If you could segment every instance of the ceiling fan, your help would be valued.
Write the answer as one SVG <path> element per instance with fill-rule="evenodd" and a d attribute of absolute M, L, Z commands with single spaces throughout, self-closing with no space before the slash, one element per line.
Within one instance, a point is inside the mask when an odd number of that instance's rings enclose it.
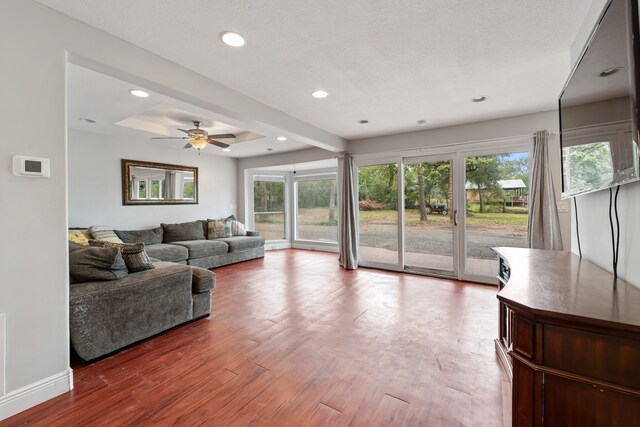
<path fill-rule="evenodd" d="M 154 137 L 151 139 L 175 139 L 188 140 L 188 143 L 182 148 L 194 148 L 198 149 L 198 152 L 208 144 L 211 144 L 224 149 L 229 147 L 229 144 L 216 140 L 221 139 L 225 139 L 236 138 L 236 135 L 230 133 L 209 135 L 207 131 L 200 128 L 201 122 L 194 119 L 193 123 L 196 128 L 187 130 L 183 129 L 178 129 L 178 130 L 187 134 L 187 136 L 179 137 Z"/>

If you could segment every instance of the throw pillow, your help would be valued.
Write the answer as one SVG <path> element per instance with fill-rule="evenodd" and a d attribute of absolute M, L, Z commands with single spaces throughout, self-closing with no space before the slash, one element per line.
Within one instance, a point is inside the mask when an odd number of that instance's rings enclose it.
<path fill-rule="evenodd" d="M 158 244 L 163 242 L 163 237 L 164 233 L 162 227 L 152 228 L 154 229 L 140 230 L 114 230 L 115 234 L 125 243 L 136 243 L 141 242 L 146 244 L 144 245 Z"/>
<path fill-rule="evenodd" d="M 191 221 L 193 222 L 188 222 L 176 224 L 169 224 L 161 223 L 164 233 L 163 242 L 168 243 L 179 241 L 204 240 L 205 238 L 203 227 L 201 221 Z"/>
<path fill-rule="evenodd" d="M 115 247 L 108 248 L 98 247 L 83 247 L 83 248 L 69 252 L 69 273 L 76 282 L 81 282 L 111 280 L 115 280 L 127 275 L 128 271 L 125 263 L 119 249 Z"/>
<path fill-rule="evenodd" d="M 209 239 L 222 238 L 227 237 L 226 229 L 227 221 L 226 219 L 218 219 L 214 220 L 208 220 L 208 233 L 207 238 Z"/>
<path fill-rule="evenodd" d="M 235 236 L 246 236 L 246 230 L 244 226 L 241 222 L 234 220 L 232 221 L 231 222 L 231 227 L 232 235 Z"/>
<path fill-rule="evenodd" d="M 99 240 L 90 240 L 89 242 L 91 246 L 98 246 L 106 248 L 112 248 L 114 247 L 119 249 L 129 272 L 137 272 L 155 268 L 144 248 L 144 243 L 126 244 L 128 243 L 117 243 Z"/>
<path fill-rule="evenodd" d="M 68 232 L 68 240 L 82 246 L 88 246 L 89 244 L 88 242 L 91 237 L 87 229 L 69 229 Z"/>
<path fill-rule="evenodd" d="M 108 226 L 90 226 L 89 229 L 90 234 L 93 239 L 107 241 L 117 243 L 124 243 L 114 232 L 112 228 Z"/>

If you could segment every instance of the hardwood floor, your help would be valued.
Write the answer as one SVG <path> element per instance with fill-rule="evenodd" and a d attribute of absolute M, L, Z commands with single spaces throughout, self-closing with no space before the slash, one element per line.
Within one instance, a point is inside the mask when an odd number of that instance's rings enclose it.
<path fill-rule="evenodd" d="M 265 258 L 216 269 L 217 280 L 211 317 L 176 328 L 91 365 L 74 366 L 75 390 L 6 420 L 1 425 L 91 426 L 132 425 L 305 426 L 310 425 L 411 426 L 499 426 L 509 422 L 509 392 L 504 392 L 507 379 L 496 358 L 493 345 L 498 317 L 495 287 L 360 268 L 349 272 L 339 268 L 336 254 L 295 250 L 268 251 Z"/>

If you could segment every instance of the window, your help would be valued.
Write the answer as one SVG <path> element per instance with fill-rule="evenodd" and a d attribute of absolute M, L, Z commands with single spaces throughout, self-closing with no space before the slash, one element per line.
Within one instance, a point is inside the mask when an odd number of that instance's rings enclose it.
<path fill-rule="evenodd" d="M 296 178 L 296 197 L 297 203 L 296 232 L 297 240 L 304 240 L 337 243 L 337 183 L 335 174 L 303 176 Z"/>
<path fill-rule="evenodd" d="M 286 234 L 285 207 L 285 176 L 254 176 L 253 189 L 254 228 L 267 240 L 283 240 L 287 238 Z"/>
<path fill-rule="evenodd" d="M 150 198 L 153 199 L 158 199 L 163 198 L 162 195 L 162 181 L 158 179 L 153 179 L 151 180 L 150 181 Z"/>
<path fill-rule="evenodd" d="M 147 183 L 144 179 L 143 181 L 138 181 L 137 196 L 138 199 L 146 199 L 147 197 Z"/>

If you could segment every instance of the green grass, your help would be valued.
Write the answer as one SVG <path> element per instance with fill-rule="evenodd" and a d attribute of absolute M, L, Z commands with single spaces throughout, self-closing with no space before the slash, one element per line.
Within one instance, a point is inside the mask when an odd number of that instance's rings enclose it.
<path fill-rule="evenodd" d="M 496 212 L 468 212 L 467 217 L 467 224 L 492 226 L 507 225 L 518 227 L 527 227 L 528 221 L 528 217 L 526 209 L 518 208 L 508 208 L 508 213 Z M 302 225 L 336 225 L 328 221 L 328 208 L 316 208 L 312 209 L 299 209 L 299 220 Z M 360 222 L 367 223 L 393 224 L 397 222 L 398 215 L 396 210 L 379 210 L 377 211 L 359 211 Z M 407 209 L 405 212 L 405 223 L 408 225 L 416 225 L 420 224 L 419 210 L 415 209 Z M 284 214 L 276 214 L 274 215 L 265 215 L 257 218 L 258 223 L 282 224 L 284 220 Z M 450 221 L 450 216 L 433 213 L 427 216 L 427 221 L 436 224 L 443 224 Z M 513 213 L 512 209 L 518 211 L 523 213 Z M 337 218 L 337 208 L 335 214 Z"/>
<path fill-rule="evenodd" d="M 475 212 L 468 213 L 467 218 L 467 223 L 477 225 L 497 225 L 506 224 L 514 226 L 522 226 L 526 227 L 528 223 L 528 216 L 526 213 L 512 213 L 490 212 L 481 213 Z M 381 210 L 379 211 L 363 211 L 359 212 L 360 222 L 371 223 L 397 222 L 397 211 L 393 210 Z M 416 225 L 420 223 L 419 211 L 416 209 L 407 209 L 405 212 L 405 223 L 408 225 Z M 427 221 L 440 222 L 444 223 L 450 221 L 449 215 L 446 216 L 434 213 L 427 216 Z"/>

